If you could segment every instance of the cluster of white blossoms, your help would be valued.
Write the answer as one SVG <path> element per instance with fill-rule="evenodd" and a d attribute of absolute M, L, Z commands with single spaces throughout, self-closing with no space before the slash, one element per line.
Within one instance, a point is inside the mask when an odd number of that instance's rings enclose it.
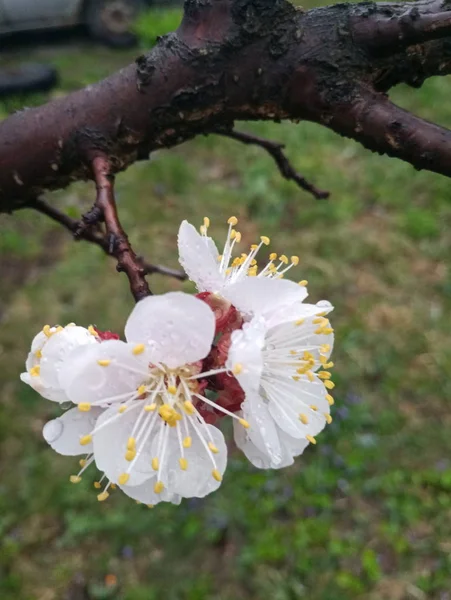
<path fill-rule="evenodd" d="M 152 506 L 161 501 L 179 503 L 182 498 L 203 497 L 220 486 L 227 463 L 227 445 L 217 423 L 224 415 L 233 419 L 235 443 L 252 463 L 259 468 L 280 468 L 290 465 L 331 421 L 330 407 L 333 403 L 330 355 L 333 343 L 333 331 L 326 316 L 332 309 L 330 303 L 305 304 L 307 281 L 296 283 L 283 278 L 288 270 L 299 263 L 299 257 L 270 254 L 268 263 L 259 271 L 256 256 L 270 241 L 265 235 L 246 253 L 234 257 L 236 245 L 242 240 L 233 216 L 222 255 L 208 234 L 209 220 L 205 218 L 199 232 L 185 220 L 180 227 L 178 239 L 180 262 L 200 293 L 196 296 L 180 292 L 147 297 L 135 306 L 125 326 L 125 342 L 116 335 L 71 324 L 63 328 L 46 326 L 34 339 L 21 379 L 50 401 L 74 405 L 61 416 L 45 424 L 42 435 L 53 449 L 62 455 L 83 455 L 80 472 L 69 479 L 78 484 L 85 470 L 93 463 L 103 475 L 95 484 L 100 502 L 108 498 L 110 489 L 118 486 L 131 498 Z"/>

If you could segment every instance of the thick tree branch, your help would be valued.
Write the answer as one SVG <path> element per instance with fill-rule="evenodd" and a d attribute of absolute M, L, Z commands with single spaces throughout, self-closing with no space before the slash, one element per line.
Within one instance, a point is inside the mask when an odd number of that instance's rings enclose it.
<path fill-rule="evenodd" d="M 218 129 L 215 133 L 238 141 L 248 145 L 256 145 L 267 151 L 276 163 L 282 176 L 288 180 L 292 180 L 302 189 L 310 193 L 317 199 L 325 199 L 329 197 L 330 193 L 318 188 L 306 180 L 301 174 L 296 171 L 284 153 L 284 144 L 279 143 L 246 133 L 233 130 L 224 130 Z"/>
<path fill-rule="evenodd" d="M 327 126 L 362 143 L 368 148 L 402 158 L 415 166 L 451 176 L 451 132 L 419 119 L 389 104 L 382 92 L 401 82 L 418 87 L 427 77 L 451 73 L 450 11 L 446 0 L 420 0 L 416 2 L 340 4 L 308 11 L 297 10 L 286 0 L 185 0 L 185 14 L 179 30 L 162 38 L 153 50 L 128 67 L 100 83 L 38 108 L 26 110 L 13 115 L 0 124 L 0 212 L 16 210 L 46 190 L 61 188 L 78 179 L 92 179 L 91 156 L 107 156 L 111 175 L 148 156 L 155 149 L 174 146 L 219 128 L 231 130 L 237 120 L 260 120 L 305 119 Z M 289 173 L 279 154 L 281 172 Z M 104 205 L 111 217 L 111 205 Z"/>
<path fill-rule="evenodd" d="M 28 206 L 29 207 L 47 216 L 64 227 L 71 232 L 76 240 L 84 240 L 95 244 L 102 248 L 106 254 L 112 256 L 110 252 L 110 242 L 105 233 L 99 229 L 95 229 L 92 227 L 85 227 L 80 232 L 80 221 L 72 218 L 44 200 L 40 198 L 32 200 Z M 187 279 L 186 274 L 182 271 L 170 268 L 163 265 L 154 264 L 146 262 L 143 258 L 138 256 L 137 259 L 140 263 L 146 275 L 159 274 L 177 279 L 183 281 Z"/>

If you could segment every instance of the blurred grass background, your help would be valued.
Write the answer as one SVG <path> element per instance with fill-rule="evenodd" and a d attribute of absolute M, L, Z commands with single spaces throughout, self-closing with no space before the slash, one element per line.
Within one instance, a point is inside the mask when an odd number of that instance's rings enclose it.
<path fill-rule="evenodd" d="M 201 138 L 131 168 L 117 179 L 120 215 L 136 250 L 152 261 L 177 266 L 176 231 L 182 218 L 200 223 L 205 214 L 211 218 L 213 236 L 224 237 L 226 220 L 232 213 L 240 217 L 245 245 L 261 234 L 272 236 L 272 250 L 302 257 L 295 277 L 308 279 L 312 302 L 326 297 L 337 307 L 331 319 L 336 331 L 336 401 L 334 421 L 293 467 L 279 472 L 257 471 L 234 451 L 221 490 L 203 500 L 184 501 L 180 507 L 162 505 L 150 510 L 117 493 L 100 505 L 96 500 L 93 471 L 77 487 L 68 483 L 69 475 L 77 470 L 77 461 L 54 455 L 41 438 L 43 422 L 58 415 L 58 408 L 40 398 L 18 380 L 31 339 L 44 323 L 78 322 L 120 331 L 133 304 L 124 275 L 116 275 L 114 263 L 93 246 L 73 242 L 65 231 L 29 210 L 0 218 L 0 599 L 5 600 L 113 599 L 122 600 L 242 600 L 451 599 L 451 446 L 449 405 L 451 394 L 451 279 L 449 267 L 451 240 L 450 182 L 431 173 L 417 173 L 408 164 L 375 155 L 315 124 L 241 124 L 242 129 L 285 142 L 292 162 L 306 176 L 333 193 L 329 201 L 317 201 L 282 179 L 270 158 L 261 151 L 218 137 Z M 113 51 L 85 42 L 74 45 L 36 49 L 34 57 L 54 63 L 61 73 L 61 86 L 54 94 L 63 94 L 101 78 L 133 60 L 138 51 Z M 428 119 L 451 127 L 450 78 L 433 78 L 417 91 L 401 86 L 391 94 L 396 102 Z M 179 10 L 147 14 L 138 25 L 143 47 L 178 24 Z M 74 217 L 92 204 L 93 186 L 78 184 L 50 198 Z M 154 291 L 193 290 L 189 285 L 155 276 L 149 280 Z M 18 106 L 47 100 L 38 97 L 5 101 L 0 108 L 2 118 Z M 26 58 L 26 51 L 14 55 L 14 61 Z"/>

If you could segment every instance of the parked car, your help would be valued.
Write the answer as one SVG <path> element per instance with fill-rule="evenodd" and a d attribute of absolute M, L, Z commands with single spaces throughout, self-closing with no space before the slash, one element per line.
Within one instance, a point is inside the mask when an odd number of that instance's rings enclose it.
<path fill-rule="evenodd" d="M 0 0 L 0 34 L 41 29 L 46 29 L 85 24 L 92 36 L 112 46 L 119 47 L 126 47 L 135 44 L 135 37 L 132 31 L 132 24 L 142 9 L 152 4 L 152 0 Z"/>

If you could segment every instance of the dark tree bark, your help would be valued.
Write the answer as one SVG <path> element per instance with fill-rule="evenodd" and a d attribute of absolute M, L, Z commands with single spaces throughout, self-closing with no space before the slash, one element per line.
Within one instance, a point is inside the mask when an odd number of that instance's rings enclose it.
<path fill-rule="evenodd" d="M 22 110 L 0 123 L 0 212 L 13 211 L 30 204 L 45 191 L 62 188 L 77 179 L 94 179 L 93 164 L 98 156 L 107 159 L 111 177 L 137 160 L 147 158 L 153 150 L 180 144 L 200 134 L 233 132 L 235 122 L 241 120 L 307 120 L 324 125 L 343 135 L 354 139 L 373 151 L 406 160 L 415 167 L 451 176 L 451 132 L 408 113 L 390 102 L 386 94 L 391 87 L 402 82 L 417 88 L 430 76 L 449 74 L 451 66 L 451 3 L 441 0 L 424 0 L 408 3 L 380 3 L 342 4 L 305 11 L 295 8 L 286 0 L 185 0 L 184 18 L 177 31 L 162 37 L 154 49 L 131 65 L 103 81 L 38 108 Z M 275 143 L 268 142 L 261 145 L 273 155 L 283 174 L 320 197 L 323 192 L 295 173 Z"/>

